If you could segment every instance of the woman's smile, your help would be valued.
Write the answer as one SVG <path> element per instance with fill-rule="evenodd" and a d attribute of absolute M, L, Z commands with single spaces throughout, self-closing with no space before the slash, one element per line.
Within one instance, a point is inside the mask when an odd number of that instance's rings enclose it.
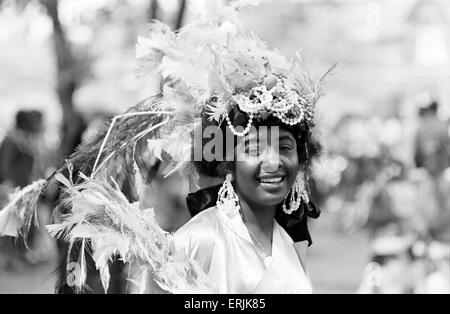
<path fill-rule="evenodd" d="M 281 189 L 283 185 L 284 185 L 286 181 L 287 175 L 283 174 L 274 174 L 270 175 L 265 175 L 259 176 L 255 179 L 261 187 L 269 192 L 274 192 Z"/>

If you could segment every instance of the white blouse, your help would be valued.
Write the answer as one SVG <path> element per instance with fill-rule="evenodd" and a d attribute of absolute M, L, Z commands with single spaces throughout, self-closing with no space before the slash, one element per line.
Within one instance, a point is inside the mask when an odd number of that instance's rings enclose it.
<path fill-rule="evenodd" d="M 272 256 L 264 257 L 252 239 L 240 215 L 227 215 L 223 210 L 216 207 L 212 207 L 201 212 L 195 216 L 175 233 L 176 244 L 182 248 L 187 256 L 199 263 L 201 267 L 216 288 L 216 293 L 237 294 L 248 294 L 257 293 L 264 294 L 287 293 L 312 293 L 311 285 L 303 269 L 291 238 L 281 226 L 274 220 L 273 229 Z"/>

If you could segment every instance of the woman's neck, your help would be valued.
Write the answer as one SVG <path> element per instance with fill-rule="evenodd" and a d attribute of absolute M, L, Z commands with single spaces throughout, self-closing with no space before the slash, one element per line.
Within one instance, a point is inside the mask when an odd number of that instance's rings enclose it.
<path fill-rule="evenodd" d="M 241 207 L 244 217 L 244 223 L 253 230 L 257 229 L 256 230 L 271 238 L 273 229 L 273 222 L 276 210 L 276 206 L 266 206 L 252 203 L 252 202 L 247 200 L 243 197 L 239 195 Z"/>

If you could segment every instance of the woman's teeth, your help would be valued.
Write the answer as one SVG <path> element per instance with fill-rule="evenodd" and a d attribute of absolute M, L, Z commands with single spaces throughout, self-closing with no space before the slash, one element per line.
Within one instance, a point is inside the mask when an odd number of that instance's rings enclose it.
<path fill-rule="evenodd" d="M 282 181 L 283 177 L 275 177 L 273 178 L 261 178 L 258 180 L 262 183 L 278 183 Z"/>

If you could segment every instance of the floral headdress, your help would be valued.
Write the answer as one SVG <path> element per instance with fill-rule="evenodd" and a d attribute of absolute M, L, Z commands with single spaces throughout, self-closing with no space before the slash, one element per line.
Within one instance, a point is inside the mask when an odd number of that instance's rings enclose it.
<path fill-rule="evenodd" d="M 236 135 L 246 135 L 254 119 L 265 119 L 271 114 L 290 126 L 300 123 L 313 124 L 314 108 L 320 94 L 321 79 L 316 82 L 308 76 L 299 55 L 290 62 L 253 35 L 246 37 L 235 12 L 247 1 L 240 0 L 224 7 L 215 7 L 216 1 L 208 0 L 207 16 L 173 33 L 165 24 L 154 22 L 147 37 L 139 37 L 136 49 L 139 75 L 161 78 L 161 92 L 144 100 L 121 115 L 114 117 L 110 124 L 90 142 L 84 144 L 51 176 L 16 192 L 0 215 L 0 235 L 26 236 L 36 209 L 37 198 L 51 181 L 57 180 L 65 189 L 60 203 L 71 212 L 61 217 L 63 222 L 46 227 L 52 235 L 69 243 L 68 268 L 75 262 L 82 274 L 72 283 L 78 292 L 82 290 L 86 280 L 86 252 L 90 252 L 101 277 L 104 288 L 108 289 L 109 278 L 108 261 L 117 255 L 125 262 L 138 265 L 139 277 L 145 279 L 149 270 L 160 287 L 170 292 L 213 291 L 196 263 L 177 254 L 171 236 L 160 229 L 154 217 L 153 209 L 141 209 L 141 191 L 148 171 L 159 159 L 174 165 L 166 175 L 182 169 L 190 169 L 191 136 L 195 127 L 194 118 L 200 118 L 204 114 L 219 124 L 225 121 Z M 235 131 L 228 113 L 237 109 L 248 115 L 248 126 L 241 132 Z M 137 192 L 138 202 L 131 203 L 119 189 L 125 177 L 131 178 Z M 145 291 L 145 280 L 137 283 L 140 291 Z M 80 246 L 79 253 L 71 249 Z"/>

